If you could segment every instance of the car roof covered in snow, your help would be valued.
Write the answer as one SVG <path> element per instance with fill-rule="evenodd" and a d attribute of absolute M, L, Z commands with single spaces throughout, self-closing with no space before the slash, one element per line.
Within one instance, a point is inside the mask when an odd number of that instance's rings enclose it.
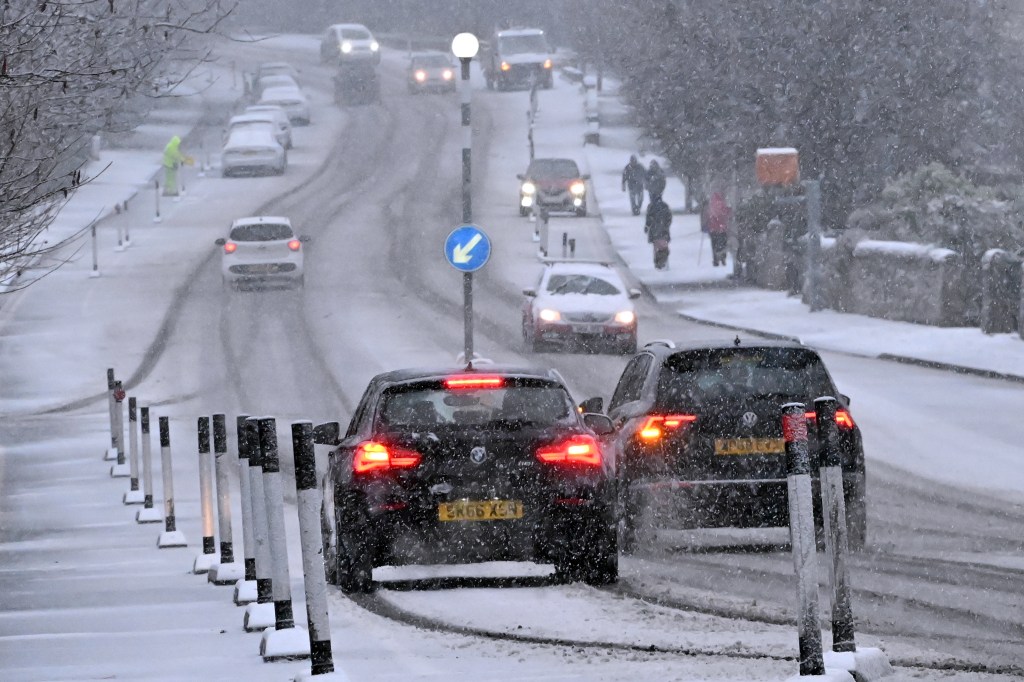
<path fill-rule="evenodd" d="M 235 219 L 232 223 L 232 228 L 249 225 L 266 223 L 271 224 L 286 224 L 290 226 L 291 224 L 289 219 L 285 217 L 275 216 L 253 216 Z"/>
<path fill-rule="evenodd" d="M 457 366 L 453 367 L 434 368 L 429 367 L 397 369 L 377 375 L 373 380 L 390 384 L 395 384 L 426 380 L 442 380 L 450 376 L 481 375 L 499 375 L 505 377 L 534 378 L 548 380 L 564 385 L 562 378 L 555 370 L 538 367 L 484 364 L 472 369 Z"/>

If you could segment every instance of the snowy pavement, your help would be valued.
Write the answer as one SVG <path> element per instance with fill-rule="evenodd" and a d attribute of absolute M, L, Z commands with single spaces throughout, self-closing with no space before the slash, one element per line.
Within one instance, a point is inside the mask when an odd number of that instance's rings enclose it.
<path fill-rule="evenodd" d="M 0 396 L 0 415 L 21 415 L 0 440 L 0 481 L 13 491 L 0 506 L 0 678 L 4 680 L 281 680 L 308 669 L 307 663 L 264 664 L 257 655 L 258 636 L 241 632 L 242 611 L 230 602 L 230 591 L 188 573 L 199 544 L 194 464 L 182 455 L 177 471 L 181 525 L 188 532 L 189 549 L 155 549 L 159 527 L 133 523 L 134 509 L 119 502 L 127 482 L 107 477 L 100 446 L 109 436 L 95 404 L 85 411 L 65 410 L 66 398 L 102 392 L 103 368 L 147 370 L 144 350 L 163 320 L 176 287 L 187 285 L 231 211 L 218 207 L 218 181 L 202 181 L 189 171 L 189 191 L 179 202 L 163 201 L 161 223 L 153 223 L 147 191 L 160 160 L 158 149 L 128 146 L 104 150 L 99 168 L 113 163 L 91 184 L 76 193 L 49 232 L 54 236 L 71 235 L 100 216 L 100 278 L 91 281 L 89 251 L 45 279 L 33 297 L 17 295 L 0 302 L 0 336 L 7 337 L 3 347 L 5 381 L 17 386 L 21 400 Z M 634 651 L 628 654 L 514 640 L 490 640 L 399 625 L 369 613 L 333 590 L 330 601 L 334 647 L 338 668 L 353 680 L 780 680 L 793 673 L 794 630 L 664 608 L 580 586 L 544 590 L 451 591 L 467 608 L 484 601 L 489 606 L 466 623 L 492 630 L 697 650 L 690 656 Z M 699 231 L 694 216 L 676 216 L 671 271 L 656 273 L 638 219 L 630 215 L 626 195 L 618 192 L 618 174 L 630 148 L 586 148 L 599 211 L 619 255 L 660 300 L 678 285 L 724 282 L 725 268 L 711 268 L 707 252 L 698 268 Z M 344 115 L 318 117 L 297 149 L 284 183 L 297 184 L 316 171 L 322 156 L 313 134 L 327 138 L 344 125 Z M 677 304 L 686 315 L 702 306 L 725 307 L 708 319 L 732 325 L 724 296 L 739 296 L 742 290 L 685 290 Z M 541 93 L 542 125 L 582 113 L 582 100 L 567 96 L 567 88 Z M 965 338 L 971 330 L 926 330 L 927 332 L 964 331 L 965 339 L 950 346 L 949 363 L 972 362 L 972 368 L 996 355 Z M 386 591 L 381 599 L 427 617 L 443 617 L 424 594 Z M 895 352 L 883 343 L 899 323 L 878 322 L 879 330 L 865 330 L 861 342 L 881 345 L 842 349 L 863 354 Z M 759 322 L 746 327 L 777 321 L 773 309 L 796 302 L 772 291 L 753 303 Z M 777 334 L 805 337 L 798 324 L 832 318 L 795 310 Z M 168 121 L 147 131 L 162 140 L 197 121 L 199 107 L 191 107 L 193 118 Z M 290 552 L 296 615 L 303 613 L 301 566 Z M 237 96 L 225 79 L 205 95 L 228 108 Z M 268 42 L 268 47 L 316 51 L 313 38 Z M 118 225 L 132 224 L 132 247 L 115 252 Z M 3 462 L 14 456 L 31 463 L 19 468 L 25 478 L 11 481 Z M 256 196 L 282 179 L 252 179 Z M 566 136 L 565 129 L 538 132 L 539 142 Z M 667 199 L 678 205 L 683 187 L 672 181 Z M 90 281 L 83 309 L 69 302 Z M 845 316 L 819 332 L 840 336 Z M 994 679 L 994 676 L 954 673 L 944 679 Z M 324 92 L 316 98 L 320 111 L 335 111 Z M 631 131 L 602 131 L 605 145 Z M 131 219 L 112 211 L 128 199 Z M 560 624 L 557 616 L 569 612 L 584 619 Z M 995 370 L 1024 374 L 1024 362 Z M 58 430 L 53 415 L 40 413 L 56 409 L 65 415 Z M 1020 341 L 1003 336 L 1008 356 Z M 294 518 L 289 515 L 288 537 L 298 537 Z M 35 311 L 26 302 L 46 301 L 47 309 Z M 75 320 L 61 314 L 85 309 Z"/>

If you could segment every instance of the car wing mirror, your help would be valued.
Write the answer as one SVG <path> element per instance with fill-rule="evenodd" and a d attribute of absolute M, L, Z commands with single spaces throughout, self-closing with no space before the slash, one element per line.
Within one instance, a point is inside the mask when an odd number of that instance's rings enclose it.
<path fill-rule="evenodd" d="M 525 175 L 523 174 L 517 174 L 516 176 L 518 180 L 523 180 L 525 179 Z"/>
<path fill-rule="evenodd" d="M 640 289 L 632 288 L 628 290 L 628 295 L 630 299 L 634 299 L 638 298 L 642 296 L 642 292 Z"/>
<path fill-rule="evenodd" d="M 322 424 L 316 425 L 313 430 L 313 439 L 315 444 L 334 446 L 340 444 L 340 426 L 339 422 L 328 422 Z"/>
<path fill-rule="evenodd" d="M 531 288 L 527 288 L 522 290 L 522 292 L 525 296 L 530 297 L 535 297 L 537 294 L 535 289 Z"/>
<path fill-rule="evenodd" d="M 848 395 L 844 394 L 839 394 L 841 399 L 842 399 L 845 404 L 848 405 L 851 403 L 851 399 Z"/>
<path fill-rule="evenodd" d="M 300 235 L 299 237 L 299 241 L 305 243 L 312 241 L 312 238 L 308 235 Z"/>
<path fill-rule="evenodd" d="M 591 179 L 591 174 L 587 173 L 585 173 L 580 176 L 582 180 L 586 181 Z"/>
<path fill-rule="evenodd" d="M 585 414 L 591 414 L 589 413 L 599 414 L 603 413 L 603 398 L 599 397 L 592 397 L 585 400 L 579 404 L 580 411 Z"/>
<path fill-rule="evenodd" d="M 606 415 L 593 413 L 585 413 L 583 416 L 584 424 L 592 431 L 599 436 L 606 436 L 615 432 L 612 422 Z"/>
<path fill-rule="evenodd" d="M 226 242 L 226 238 L 217 238 L 214 243 L 219 246 L 223 246 Z"/>

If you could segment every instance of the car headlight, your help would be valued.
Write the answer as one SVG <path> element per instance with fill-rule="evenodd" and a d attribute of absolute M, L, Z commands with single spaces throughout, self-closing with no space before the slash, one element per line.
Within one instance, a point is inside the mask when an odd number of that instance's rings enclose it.
<path fill-rule="evenodd" d="M 511 65 L 507 62 L 502 61 L 504 62 L 501 62 L 500 67 L 501 71 L 506 71 L 504 72 L 510 71 L 511 67 Z"/>
<path fill-rule="evenodd" d="M 578 181 L 570 184 L 570 192 L 575 195 L 580 195 L 584 194 L 585 190 L 585 183 Z"/>
<path fill-rule="evenodd" d="M 452 80 L 454 76 L 453 72 L 449 69 L 447 69 L 443 71 L 442 76 L 444 80 Z"/>
<path fill-rule="evenodd" d="M 351 42 L 347 41 L 343 41 L 340 48 L 342 53 L 346 54 L 351 53 L 353 47 Z"/>
<path fill-rule="evenodd" d="M 552 322 L 559 321 L 561 318 L 559 311 L 552 309 L 542 309 L 539 313 L 539 318 L 546 322 Z"/>
<path fill-rule="evenodd" d="M 415 72 L 415 79 L 420 82 L 423 82 L 426 78 L 426 72 L 422 70 L 419 70 Z"/>
<path fill-rule="evenodd" d="M 550 69 L 553 67 L 553 63 L 551 59 L 549 58 L 544 61 L 543 66 L 544 69 Z"/>
<path fill-rule="evenodd" d="M 617 312 L 614 318 L 615 321 L 621 324 L 627 325 L 631 324 L 635 321 L 636 317 L 634 312 L 629 310 Z"/>
<path fill-rule="evenodd" d="M 531 195 L 536 192 L 536 186 L 531 182 L 528 181 L 521 184 L 521 192 L 524 194 Z"/>
<path fill-rule="evenodd" d="M 376 41 L 372 41 L 370 45 L 370 49 L 375 52 L 379 50 L 380 46 L 378 42 Z"/>

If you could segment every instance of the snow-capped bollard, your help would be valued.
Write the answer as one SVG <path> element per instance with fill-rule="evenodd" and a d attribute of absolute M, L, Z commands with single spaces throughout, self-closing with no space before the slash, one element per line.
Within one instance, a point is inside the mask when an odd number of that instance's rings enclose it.
<path fill-rule="evenodd" d="M 308 635 L 303 628 L 295 626 L 290 589 L 287 543 L 284 518 L 284 502 L 275 419 L 270 417 L 260 418 L 258 425 L 260 452 L 263 474 L 272 565 L 272 589 L 275 613 L 274 629 L 265 631 L 261 639 L 260 654 L 264 661 L 306 658 L 310 656 Z"/>
<path fill-rule="evenodd" d="M 202 553 L 196 557 L 191 571 L 195 574 L 206 574 L 216 560 L 216 546 L 214 534 L 212 477 L 211 473 L 211 456 L 210 421 L 209 417 L 199 417 L 197 423 L 201 513 L 202 529 Z"/>
<path fill-rule="evenodd" d="M 129 477 L 130 473 L 125 455 L 124 440 L 124 411 L 123 402 L 125 398 L 125 392 L 121 383 L 118 379 L 115 383 L 114 392 L 114 411 L 116 462 L 110 469 L 110 476 L 115 478 L 124 477 Z"/>
<path fill-rule="evenodd" d="M 276 613 L 273 601 L 272 581 L 273 571 L 262 470 L 262 454 L 259 447 L 258 422 L 257 418 L 249 418 L 245 420 L 244 430 L 246 443 L 248 448 L 250 469 L 249 473 L 256 566 L 255 565 L 257 595 L 256 602 L 247 605 L 242 627 L 247 631 L 255 631 L 273 627 L 276 621 Z"/>
<path fill-rule="evenodd" d="M 804 405 L 800 403 L 789 403 L 783 406 L 782 427 L 785 446 L 788 486 L 789 517 L 791 544 L 798 585 L 798 611 L 797 615 L 799 646 L 799 674 L 803 676 L 825 674 L 821 633 L 818 612 L 818 585 L 816 567 L 815 535 L 807 424 Z"/>
<path fill-rule="evenodd" d="M 136 523 L 155 523 L 164 521 L 158 510 L 154 508 L 151 443 L 150 428 L 150 412 L 148 407 L 140 407 L 140 414 L 142 445 L 143 469 L 143 508 L 136 513 Z"/>
<path fill-rule="evenodd" d="M 250 449 L 246 436 L 245 427 L 248 415 L 240 415 L 236 420 L 237 453 L 239 460 L 239 482 L 243 532 L 243 558 L 244 571 L 243 578 L 236 583 L 234 591 L 234 602 L 238 605 L 244 605 L 257 600 L 255 545 L 253 531 L 252 500 L 249 463 Z"/>
<path fill-rule="evenodd" d="M 187 546 L 186 540 L 182 532 L 176 529 L 173 487 L 173 478 L 169 431 L 169 418 L 162 415 L 159 419 L 159 432 L 161 451 L 165 530 L 160 534 L 157 544 L 158 548 L 170 548 Z"/>
<path fill-rule="evenodd" d="M 128 412 L 129 416 L 128 423 L 129 459 L 130 489 L 123 494 L 123 501 L 125 505 L 144 503 L 144 496 L 139 486 L 138 439 L 138 416 L 137 401 L 135 397 L 129 397 L 128 402 Z"/>
<path fill-rule="evenodd" d="M 323 552 L 322 530 L 320 526 L 321 493 L 317 483 L 312 422 L 292 423 L 292 438 L 303 568 L 303 573 L 312 675 L 326 674 L 334 671 L 330 634 L 326 579 Z"/>
<path fill-rule="evenodd" d="M 220 555 L 219 562 L 212 565 L 207 573 L 208 581 L 218 585 L 234 584 L 244 577 L 242 564 L 235 562 L 232 537 L 230 484 L 228 474 L 227 441 L 225 414 L 214 414 L 213 421 L 214 464 L 216 490 Z"/>
<path fill-rule="evenodd" d="M 115 427 L 114 404 L 115 372 L 114 368 L 107 368 L 107 390 L 108 406 L 110 429 L 110 445 L 104 450 L 104 461 L 110 461 L 116 460 L 117 455 L 115 435 L 116 431 Z"/>
<path fill-rule="evenodd" d="M 842 472 L 842 465 L 836 414 L 838 405 L 835 397 L 822 397 L 815 400 L 815 409 L 820 466 L 820 481 L 826 549 L 830 571 L 832 631 L 832 651 L 824 654 L 825 668 L 845 669 L 862 682 L 891 675 L 893 671 L 885 654 L 879 648 L 858 648 L 855 643 L 855 625 L 852 610 L 849 575 L 846 560 L 848 553 L 848 535 Z"/>

